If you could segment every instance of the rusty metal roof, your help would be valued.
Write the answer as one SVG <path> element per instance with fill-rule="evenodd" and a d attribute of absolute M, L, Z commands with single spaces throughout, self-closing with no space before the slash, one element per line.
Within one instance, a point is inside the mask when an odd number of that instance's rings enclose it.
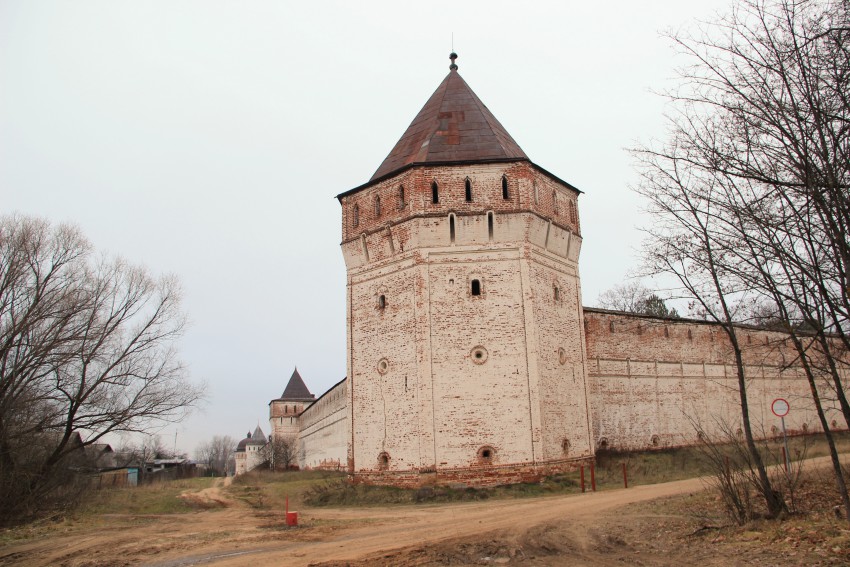
<path fill-rule="evenodd" d="M 528 160 L 528 157 L 458 73 L 453 59 L 451 71 L 419 112 L 393 149 L 372 177 L 370 181 L 389 175 L 412 164 L 491 161 Z"/>

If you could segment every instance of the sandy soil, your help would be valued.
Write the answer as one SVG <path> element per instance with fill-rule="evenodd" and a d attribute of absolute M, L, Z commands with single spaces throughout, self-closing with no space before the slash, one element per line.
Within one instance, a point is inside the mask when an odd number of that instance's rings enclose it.
<path fill-rule="evenodd" d="M 299 527 L 287 528 L 283 513 L 256 510 L 227 496 L 223 484 L 183 496 L 218 508 L 194 513 L 159 516 L 112 516 L 96 527 L 0 548 L 0 565 L 92 567 L 111 565 L 149 565 L 157 567 L 267 565 L 310 566 L 527 564 L 531 565 L 679 565 L 697 560 L 704 566 L 747 564 L 776 564 L 777 556 L 731 557 L 712 544 L 711 528 L 701 527 L 698 518 L 665 509 L 666 498 L 703 491 L 703 481 L 697 479 L 571 496 L 450 504 L 354 509 L 307 509 L 299 511 Z M 811 555 L 784 558 L 783 565 L 835 565 L 835 553 L 814 564 Z"/>

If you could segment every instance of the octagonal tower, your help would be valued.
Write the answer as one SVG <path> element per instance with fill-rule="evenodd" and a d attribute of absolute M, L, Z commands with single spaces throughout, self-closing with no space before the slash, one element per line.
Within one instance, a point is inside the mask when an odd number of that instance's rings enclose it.
<path fill-rule="evenodd" d="M 350 435 L 347 466 L 355 481 L 408 485 L 448 482 L 482 485 L 521 481 L 572 468 L 593 457 L 588 398 L 588 384 L 578 263 L 581 241 L 577 202 L 581 191 L 534 164 L 459 75 L 453 53 L 450 71 L 369 182 L 338 195 L 342 208 L 342 248 L 347 268 L 347 316 Z"/>

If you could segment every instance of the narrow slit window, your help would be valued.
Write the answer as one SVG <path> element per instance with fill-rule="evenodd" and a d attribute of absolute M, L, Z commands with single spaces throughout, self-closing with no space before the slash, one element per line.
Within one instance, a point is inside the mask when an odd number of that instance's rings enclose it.
<path fill-rule="evenodd" d="M 560 300 L 560 291 L 558 286 L 554 286 L 554 299 L 556 302 Z"/>
<path fill-rule="evenodd" d="M 439 190 L 438 185 L 436 181 L 433 181 L 431 186 L 432 192 L 432 203 L 436 204 L 439 203 Z"/>
<path fill-rule="evenodd" d="M 576 204 L 574 201 L 570 201 L 569 210 L 571 224 L 576 225 L 577 223 L 577 213 Z"/>
<path fill-rule="evenodd" d="M 399 205 L 399 209 L 403 209 L 405 206 L 405 191 L 403 186 L 400 186 L 399 189 L 398 193 Z"/>
<path fill-rule="evenodd" d="M 557 193 L 558 192 L 554 191 L 552 193 L 552 197 L 553 209 L 555 213 L 558 213 L 558 204 Z"/>
<path fill-rule="evenodd" d="M 503 199 L 509 199 L 509 194 L 508 181 L 507 177 L 503 175 L 501 182 L 502 186 L 502 195 Z"/>
<path fill-rule="evenodd" d="M 375 206 L 374 204 L 375 212 L 375 217 L 379 217 L 381 213 L 381 203 L 380 196 L 376 196 L 375 199 Z"/>
<path fill-rule="evenodd" d="M 481 287 L 480 280 L 474 278 L 471 282 L 471 295 L 476 296 L 480 296 L 481 294 Z"/>
<path fill-rule="evenodd" d="M 353 226 L 355 227 L 359 226 L 359 207 L 356 203 L 353 207 Z"/>
<path fill-rule="evenodd" d="M 494 230 L 494 217 L 493 212 L 487 212 L 488 232 L 488 238 L 491 242 L 493 240 Z"/>
<path fill-rule="evenodd" d="M 465 181 L 465 201 L 467 202 L 471 202 L 472 200 L 472 193 L 471 182 L 469 178 L 468 177 Z"/>
<path fill-rule="evenodd" d="M 379 309 L 383 310 L 386 306 L 386 298 L 383 294 L 379 296 L 378 301 L 378 305 Z"/>
<path fill-rule="evenodd" d="M 454 214 L 450 214 L 449 217 L 450 242 L 453 243 L 455 242 L 455 232 L 456 234 L 455 225 L 455 218 Z"/>

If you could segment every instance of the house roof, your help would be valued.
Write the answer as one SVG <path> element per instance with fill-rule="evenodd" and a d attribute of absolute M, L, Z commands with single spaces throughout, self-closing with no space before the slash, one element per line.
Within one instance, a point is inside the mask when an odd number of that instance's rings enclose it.
<path fill-rule="evenodd" d="M 280 400 L 301 400 L 310 401 L 315 399 L 315 397 L 309 390 L 305 384 L 296 367 L 290 379 L 281 396 Z"/>
<path fill-rule="evenodd" d="M 528 160 L 527 156 L 485 105 L 481 101 L 460 75 L 454 62 L 457 56 L 452 52 L 450 72 L 425 104 L 387 157 L 373 175 L 370 181 L 390 175 L 413 164 Z"/>

